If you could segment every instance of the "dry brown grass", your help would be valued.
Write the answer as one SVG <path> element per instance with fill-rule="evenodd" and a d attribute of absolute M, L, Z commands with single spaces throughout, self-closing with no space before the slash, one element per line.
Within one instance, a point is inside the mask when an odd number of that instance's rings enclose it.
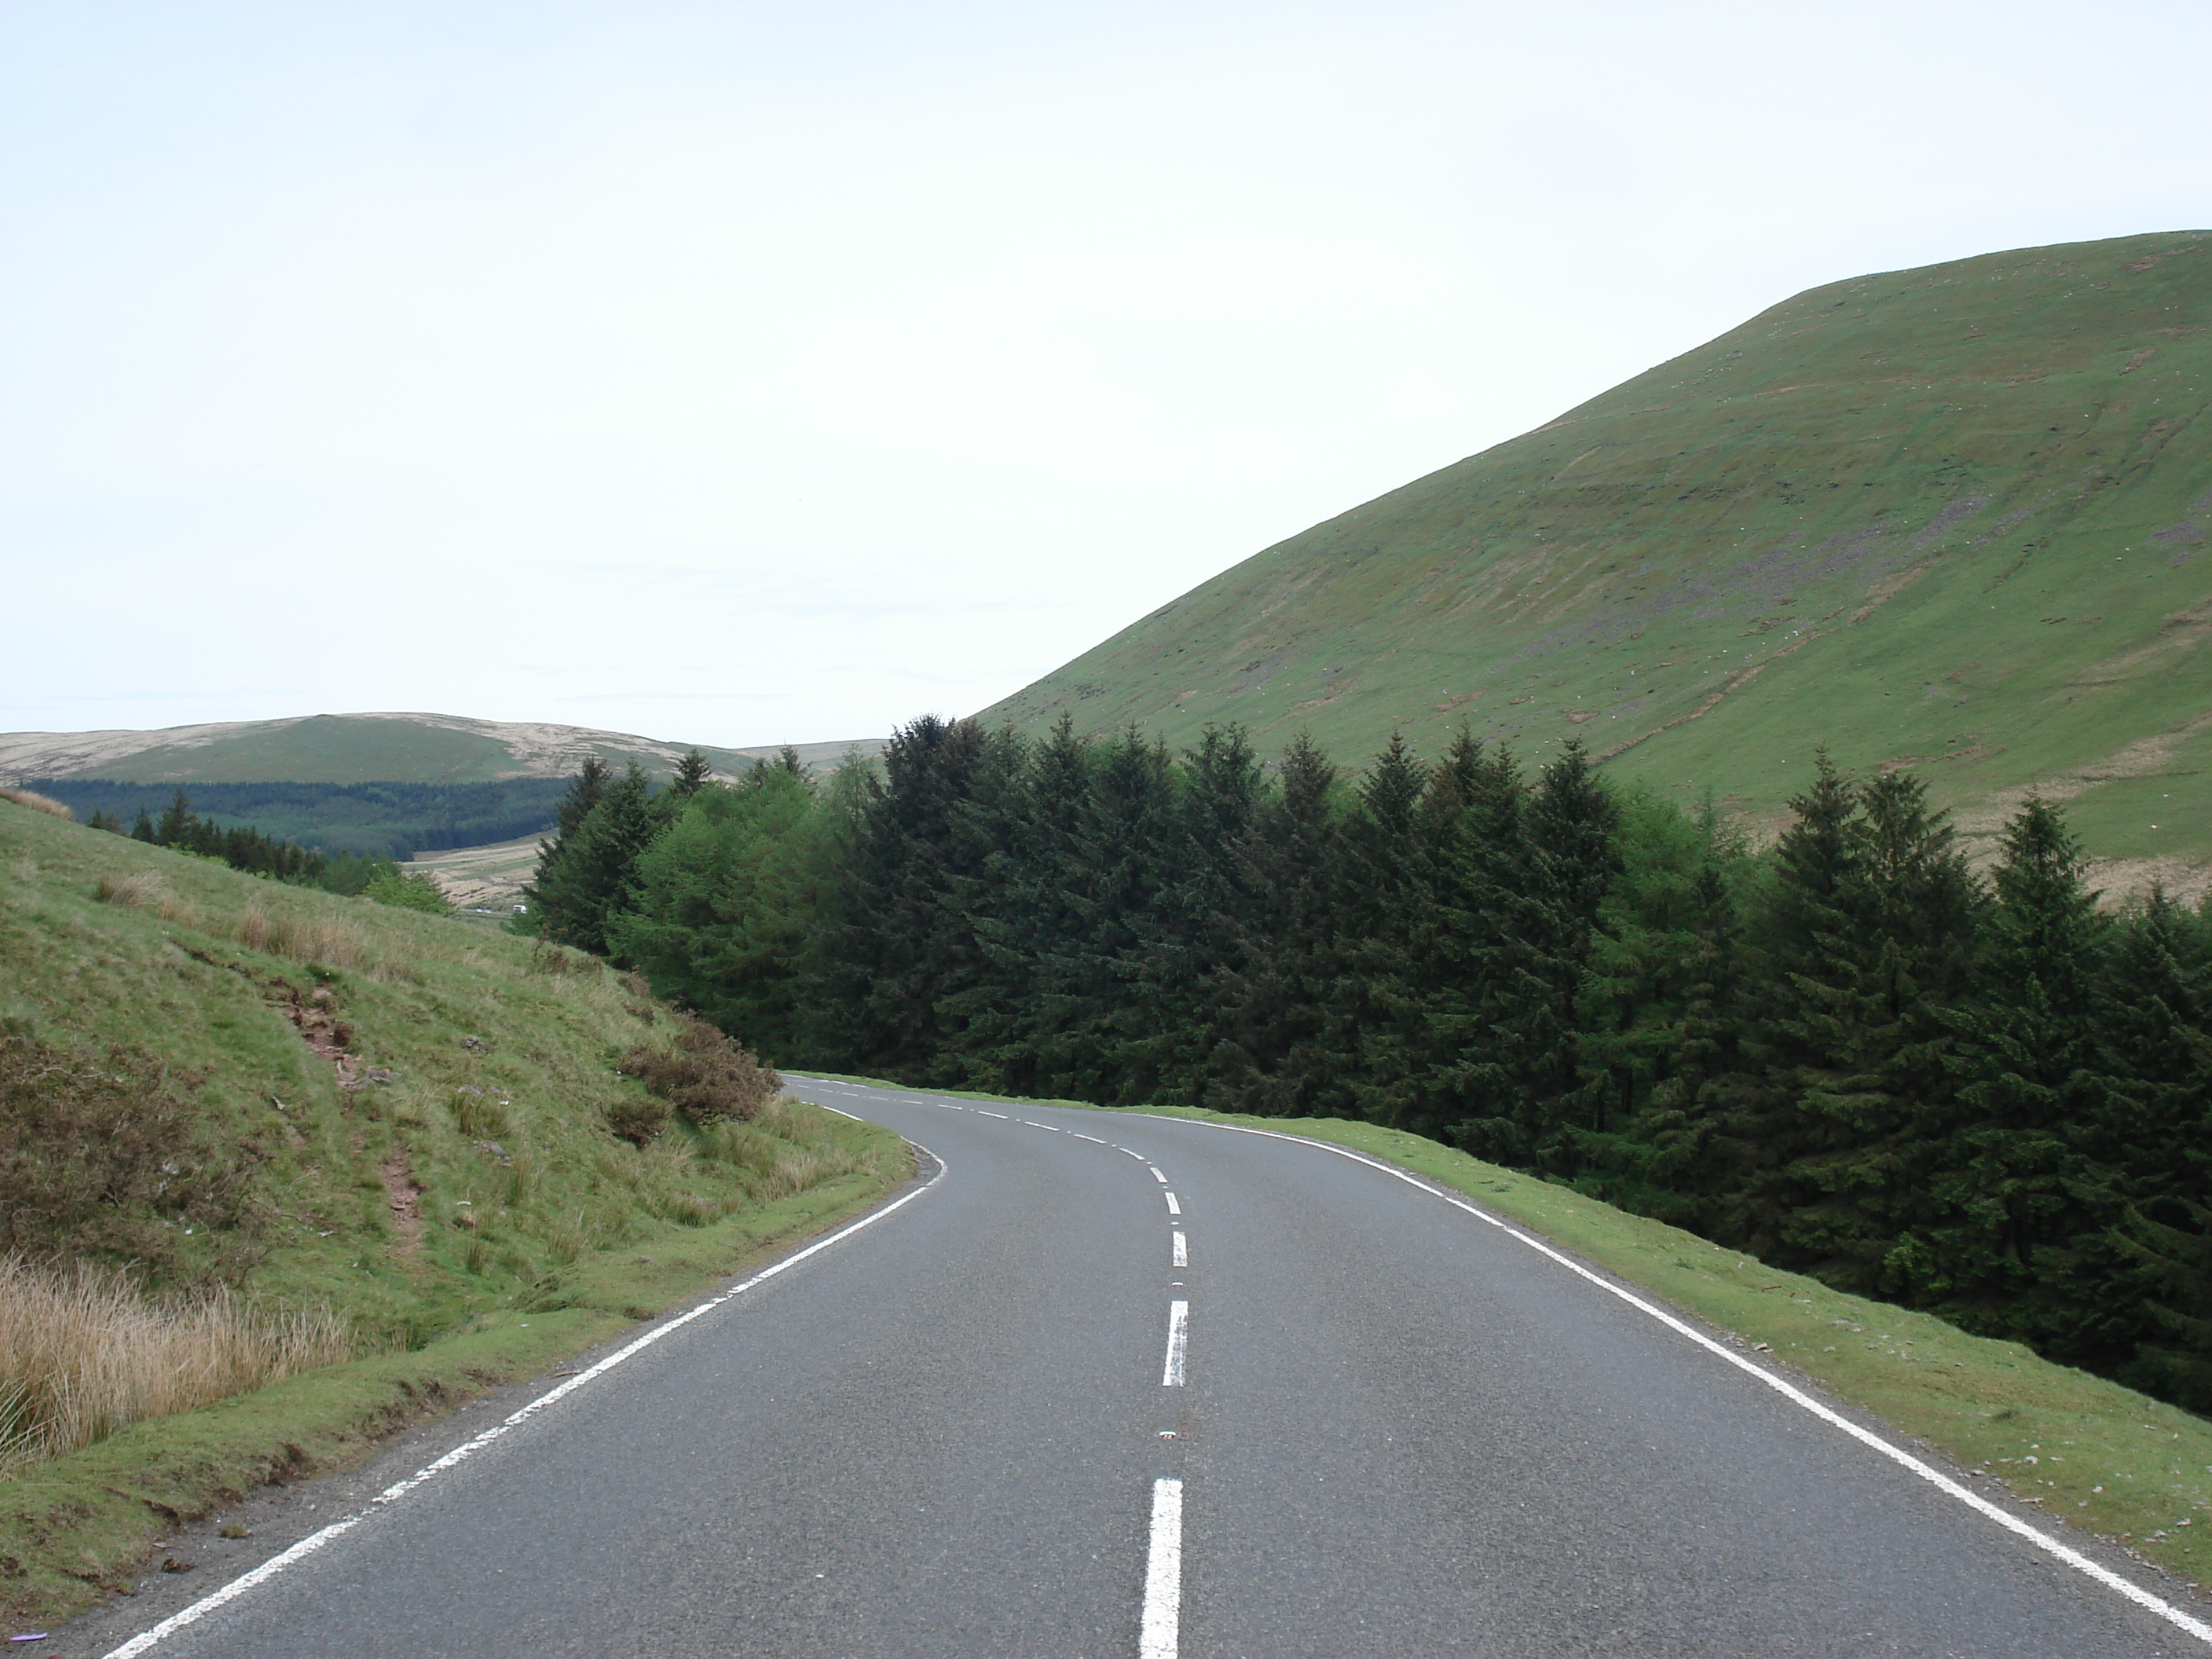
<path fill-rule="evenodd" d="M 0 1478 L 96 1441 L 134 1421 L 193 1409 L 305 1370 L 350 1359 L 354 1346 L 346 1327 L 327 1307 L 276 1312 L 253 1308 L 222 1286 L 179 1297 L 150 1297 L 121 1273 L 82 1264 L 70 1267 L 39 1267 L 10 1256 L 0 1259 Z"/>
<path fill-rule="evenodd" d="M 96 896 L 100 902 L 128 908 L 155 905 L 168 896 L 167 889 L 157 875 L 147 871 L 136 871 L 123 874 L 103 874 L 97 884 Z"/>
<path fill-rule="evenodd" d="M 264 954 L 281 957 L 306 964 L 315 963 L 334 968 L 361 969 L 368 963 L 369 953 L 362 929 L 332 917 L 307 918 L 270 911 L 258 904 L 249 903 L 240 909 L 235 933 L 240 944 Z"/>
<path fill-rule="evenodd" d="M 70 822 L 75 822 L 74 811 L 63 803 L 30 790 L 15 787 L 0 787 L 0 799 L 35 811 L 41 811 Z"/>

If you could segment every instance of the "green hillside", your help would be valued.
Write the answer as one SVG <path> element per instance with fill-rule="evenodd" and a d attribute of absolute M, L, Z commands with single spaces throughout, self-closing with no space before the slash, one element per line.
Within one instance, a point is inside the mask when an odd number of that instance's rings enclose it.
<path fill-rule="evenodd" d="M 1066 710 L 1084 732 L 1136 723 L 1179 744 L 1212 722 L 1242 721 L 1268 750 L 1306 727 L 1345 761 L 1363 759 L 1395 727 L 1429 749 L 1462 724 L 1539 756 L 1577 736 L 1617 774 L 1684 790 L 1711 787 L 1754 822 L 1771 821 L 1823 742 L 1849 768 L 1918 767 L 1969 830 L 1987 829 L 2031 785 L 2072 801 L 2073 821 L 2100 857 L 2193 862 L 2212 854 L 2212 679 L 2199 646 L 2212 630 L 2212 232 L 2181 232 L 1991 255 L 1811 289 L 1538 428 L 1319 525 L 1201 585 L 982 715 L 1039 731 Z"/>

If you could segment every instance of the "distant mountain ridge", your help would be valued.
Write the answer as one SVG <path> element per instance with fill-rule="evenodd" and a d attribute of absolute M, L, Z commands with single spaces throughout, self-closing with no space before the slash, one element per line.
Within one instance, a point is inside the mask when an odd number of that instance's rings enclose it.
<path fill-rule="evenodd" d="M 2212 232 L 2184 231 L 1984 256 L 1813 289 L 1531 431 L 1316 526 L 1203 583 L 982 714 L 1036 732 L 1064 714 L 1091 733 L 1132 724 L 1182 745 L 1210 723 L 1243 723 L 1267 753 L 1308 729 L 1344 763 L 1364 762 L 1395 729 L 1426 750 L 1461 725 L 1538 758 L 1577 736 L 1618 775 L 1669 789 L 1708 787 L 1755 823 L 1774 823 L 1823 743 L 1850 769 L 1917 768 L 1971 832 L 1985 834 L 2030 788 L 2066 800 L 2094 852 L 2158 871 L 2212 855 Z"/>
<path fill-rule="evenodd" d="M 690 745 L 630 734 L 549 723 L 493 721 L 432 713 L 362 713 L 179 726 L 157 730 L 0 733 L 0 779 L 24 785 L 75 777 L 154 785 L 285 781 L 327 784 L 496 782 L 510 779 L 568 776 L 592 755 L 620 767 L 634 760 L 657 775 L 667 775 Z M 883 747 L 881 738 L 793 745 L 810 767 L 830 767 L 851 749 L 870 756 Z M 779 751 L 775 746 L 736 749 L 696 745 L 720 774 L 733 775 Z"/>

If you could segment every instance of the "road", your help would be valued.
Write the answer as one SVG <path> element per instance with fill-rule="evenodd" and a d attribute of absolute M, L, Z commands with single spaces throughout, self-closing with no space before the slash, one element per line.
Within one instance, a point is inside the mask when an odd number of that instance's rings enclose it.
<path fill-rule="evenodd" d="M 2208 1656 L 2212 1646 L 2026 1540 L 1745 1370 L 1496 1224 L 1376 1168 L 1306 1144 L 1137 1115 L 1003 1105 L 792 1079 L 793 1091 L 892 1127 L 932 1155 L 901 1206 L 655 1339 L 399 1494 L 304 1542 L 244 1594 L 112 1651 L 171 1659 L 367 1659 L 367 1656 L 945 1656 L 1227 1659 L 1231 1656 Z"/>

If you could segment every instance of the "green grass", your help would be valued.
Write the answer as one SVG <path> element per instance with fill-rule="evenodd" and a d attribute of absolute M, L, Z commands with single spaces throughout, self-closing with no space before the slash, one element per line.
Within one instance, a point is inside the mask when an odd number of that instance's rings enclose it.
<path fill-rule="evenodd" d="M 1881 1417 L 1899 1432 L 1972 1469 L 1991 1471 L 2016 1494 L 2075 1527 L 2112 1538 L 2193 1583 L 2212 1580 L 2212 1423 L 2106 1380 L 2043 1360 L 2021 1345 L 1971 1336 L 1936 1318 L 1837 1291 L 1811 1279 L 1781 1272 L 1668 1224 L 1625 1212 L 1568 1188 L 1494 1166 L 1422 1137 L 1356 1121 L 1264 1118 L 1182 1108 L 1106 1109 L 1065 1100 L 1025 1100 L 974 1091 L 927 1090 L 955 1097 L 1095 1110 L 1118 1110 L 1237 1125 L 1331 1142 L 1381 1159 L 1466 1196 L 1685 1312 L 1759 1346 L 1836 1397 Z M 836 1080 L 904 1088 L 885 1080 L 850 1075 Z"/>
<path fill-rule="evenodd" d="M 741 1133 L 674 1131 L 642 1152 L 607 1133 L 602 1110 L 642 1086 L 614 1070 L 631 1046 L 667 1039 L 672 1016 L 599 963 L 450 921 L 255 881 L 216 866 L 0 804 L 0 1017 L 13 1030 L 91 1055 L 117 1045 L 157 1055 L 209 1138 L 252 1159 L 253 1225 L 241 1237 L 174 1237 L 170 1273 L 179 1281 L 246 1262 L 245 1292 L 275 1305 L 327 1303 L 353 1322 L 364 1358 L 209 1410 L 141 1425 L 0 1486 L 0 1605 L 21 1616 L 58 1617 L 119 1580 L 173 1513 L 198 1514 L 270 1467 L 321 1467 L 366 1454 L 380 1434 L 424 1408 L 521 1376 L 683 1297 L 757 1251 L 871 1202 L 911 1167 L 896 1136 L 811 1108 L 777 1109 Z M 342 1020 L 358 1062 L 391 1076 L 348 1090 L 285 1014 L 295 995 Z M 406 1249 L 381 1170 L 404 1168 L 420 1194 L 420 1246 Z M 101 901 L 101 884 L 137 903 Z"/>
<path fill-rule="evenodd" d="M 2170 753 L 2121 753 L 2202 715 L 2212 690 L 2212 233 L 2183 232 L 1989 256 L 1814 289 L 1533 431 L 1316 526 L 1209 580 L 985 714 L 1035 732 L 1071 710 L 1080 731 L 1105 732 L 1133 720 L 1174 743 L 1191 742 L 1206 722 L 1243 721 L 1267 751 L 1308 727 L 1345 763 L 1363 762 L 1395 727 L 1432 750 L 1462 723 L 1539 759 L 1575 734 L 1625 777 L 1716 792 L 1753 821 L 1772 820 L 1826 743 L 1846 767 L 1923 766 L 1936 797 L 1975 827 L 2015 788 L 2042 781 L 2079 794 L 2079 817 L 2098 856 L 2202 858 L 2212 851 L 2212 774 L 2185 733 Z M 2175 822 L 2100 796 L 2154 775 Z"/>

